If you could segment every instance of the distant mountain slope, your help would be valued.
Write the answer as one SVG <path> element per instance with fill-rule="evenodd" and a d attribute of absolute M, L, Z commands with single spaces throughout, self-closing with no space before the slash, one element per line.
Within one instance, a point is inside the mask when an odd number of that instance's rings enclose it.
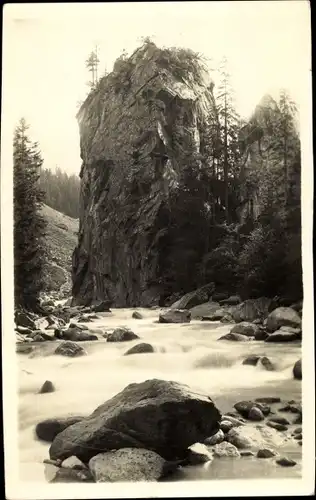
<path fill-rule="evenodd" d="M 77 234 L 79 227 L 79 219 L 74 219 L 59 212 L 44 204 L 42 209 L 42 213 L 47 223 L 46 234 L 46 247 L 47 263 L 45 266 L 45 292 L 55 292 L 62 296 L 69 295 L 71 288 L 71 278 L 72 256 L 73 251 L 77 243 Z"/>

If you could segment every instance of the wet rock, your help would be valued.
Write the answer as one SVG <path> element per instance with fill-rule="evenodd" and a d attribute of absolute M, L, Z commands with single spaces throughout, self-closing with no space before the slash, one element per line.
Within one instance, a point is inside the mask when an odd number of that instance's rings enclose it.
<path fill-rule="evenodd" d="M 257 365 L 260 358 L 260 356 L 255 355 L 251 355 L 249 356 L 243 360 L 242 364 L 244 365 L 248 365 L 255 366 Z"/>
<path fill-rule="evenodd" d="M 228 415 L 230 414 L 226 414 L 222 416 L 222 421 L 229 421 L 232 425 L 233 423 L 233 427 L 238 427 L 245 424 L 241 421 L 238 417 L 237 419 L 236 416 Z"/>
<path fill-rule="evenodd" d="M 45 469 L 45 475 L 47 479 L 50 483 L 66 483 L 89 482 L 89 483 L 93 482 L 93 478 L 91 473 L 88 469 L 80 470 L 70 468 L 66 468 L 60 467 L 53 471 L 47 472 L 47 468 L 52 466 L 46 465 Z M 48 474 L 51 474 L 49 479 Z"/>
<path fill-rule="evenodd" d="M 239 428 L 233 428 L 227 433 L 226 438 L 228 442 L 234 445 L 238 449 L 250 448 L 252 445 L 252 440 L 247 436 L 246 436 L 239 432 Z"/>
<path fill-rule="evenodd" d="M 220 310 L 220 309 L 207 316 L 203 316 L 202 319 L 202 321 L 219 321 L 223 319 L 226 315 L 226 314 L 225 310 Z"/>
<path fill-rule="evenodd" d="M 260 364 L 268 371 L 275 371 L 275 367 L 274 365 L 268 357 L 264 356 L 265 357 L 260 358 Z"/>
<path fill-rule="evenodd" d="M 155 452 L 146 449 L 136 448 L 124 448 L 117 450 L 99 454 L 91 458 L 89 462 L 89 468 L 94 478 L 95 482 L 120 482 L 127 481 L 131 482 L 144 481 L 156 481 L 162 477 L 164 469 L 165 460 Z"/>
<path fill-rule="evenodd" d="M 64 341 L 58 346 L 54 352 L 57 355 L 59 355 L 71 357 L 75 357 L 85 355 L 87 354 L 85 350 L 80 346 L 77 344 L 73 342 L 68 341 Z"/>
<path fill-rule="evenodd" d="M 50 448 L 50 458 L 65 458 L 74 455 L 84 462 L 88 461 L 91 457 L 97 454 L 100 449 L 107 450 L 132 447 L 150 449 L 168 460 L 173 460 L 181 458 L 188 447 L 195 443 L 203 441 L 218 430 L 221 416 L 211 399 L 207 396 L 191 390 L 188 386 L 173 382 L 153 379 L 140 383 L 131 384 L 118 394 L 100 406 L 88 417 L 57 435 Z"/>
<path fill-rule="evenodd" d="M 95 312 L 111 312 L 110 308 L 112 304 L 112 301 L 108 300 L 104 300 L 106 301 L 102 301 L 98 304 L 91 306 L 91 310 Z"/>
<path fill-rule="evenodd" d="M 62 332 L 62 339 L 75 342 L 98 340 L 97 336 L 82 330 L 82 329 L 76 327 L 72 327 L 67 329 Z"/>
<path fill-rule="evenodd" d="M 123 354 L 126 355 L 137 354 L 144 353 L 153 353 L 154 351 L 154 349 L 152 345 L 147 343 L 141 343 L 134 346 Z"/>
<path fill-rule="evenodd" d="M 181 298 L 173 304 L 171 305 L 171 309 L 190 309 L 194 307 L 207 302 L 211 296 L 215 289 L 214 283 L 210 283 L 194 291 L 188 293 Z"/>
<path fill-rule="evenodd" d="M 236 446 L 235 447 L 232 443 L 225 441 L 221 442 L 223 443 L 217 444 L 212 448 L 212 451 L 215 457 L 220 457 L 218 458 L 225 457 L 240 457 L 240 453 Z"/>
<path fill-rule="evenodd" d="M 302 433 L 297 433 L 299 434 L 295 434 L 294 437 L 295 440 L 302 440 Z"/>
<path fill-rule="evenodd" d="M 204 441 L 205 445 L 213 445 L 221 443 L 224 439 L 225 438 L 223 430 L 220 429 L 217 433 L 209 437 Z"/>
<path fill-rule="evenodd" d="M 225 340 L 242 342 L 250 340 L 248 336 L 239 334 L 237 333 L 229 333 L 219 338 L 218 340 Z"/>
<path fill-rule="evenodd" d="M 288 467 L 292 467 L 296 465 L 296 462 L 293 460 L 286 457 L 280 457 L 280 458 L 276 460 L 276 463 L 281 466 Z"/>
<path fill-rule="evenodd" d="M 241 450 L 240 452 L 240 456 L 245 457 L 253 456 L 255 455 L 254 452 L 253 452 L 249 450 Z"/>
<path fill-rule="evenodd" d="M 301 319 L 297 312 L 289 307 L 278 307 L 270 313 L 267 319 L 267 330 L 270 332 L 274 332 L 283 326 L 297 327 L 301 327 Z"/>
<path fill-rule="evenodd" d="M 289 428 L 285 425 L 270 420 L 266 422 L 266 425 L 279 431 L 285 431 Z"/>
<path fill-rule="evenodd" d="M 294 378 L 298 380 L 302 380 L 302 370 L 301 359 L 295 363 L 295 364 L 293 368 L 293 374 Z"/>
<path fill-rule="evenodd" d="M 45 338 L 40 334 L 38 333 L 32 337 L 34 342 L 44 342 L 45 340 Z"/>
<path fill-rule="evenodd" d="M 297 441 L 300 447 L 301 445 L 302 447 L 302 441 L 300 440 L 298 441 Z"/>
<path fill-rule="evenodd" d="M 258 331 L 258 327 L 255 325 L 251 323 L 247 322 L 241 322 L 237 324 L 232 328 L 231 333 L 236 333 L 252 337 L 255 336 L 256 331 Z"/>
<path fill-rule="evenodd" d="M 52 382 L 48 380 L 46 380 L 42 386 L 39 392 L 41 394 L 54 392 L 55 390 L 55 388 Z"/>
<path fill-rule="evenodd" d="M 286 436 L 282 434 L 276 430 L 265 425 L 260 424 L 255 427 L 250 425 L 246 425 L 233 429 L 226 435 L 226 439 L 237 447 L 241 449 L 259 449 L 269 447 L 277 448 L 284 445 L 286 441 Z"/>
<path fill-rule="evenodd" d="M 132 318 L 137 319 L 143 319 L 143 317 L 141 313 L 137 311 L 134 311 L 132 315 Z"/>
<path fill-rule="evenodd" d="M 266 337 L 265 342 L 270 342 L 268 343 L 275 342 L 289 342 L 301 340 L 298 334 L 285 331 L 281 330 L 277 330 Z"/>
<path fill-rule="evenodd" d="M 124 327 L 117 327 L 119 328 L 115 328 L 113 332 L 108 334 L 107 338 L 107 342 L 118 342 L 129 341 L 137 339 L 139 339 L 139 336 L 134 333 L 133 331 L 128 328 Z"/>
<path fill-rule="evenodd" d="M 293 434 L 301 434 L 302 432 L 302 427 L 296 427 L 298 428 L 294 429 Z"/>
<path fill-rule="evenodd" d="M 211 302 L 218 302 L 229 298 L 229 294 L 225 292 L 215 292 L 212 296 L 211 300 L 213 301 Z"/>
<path fill-rule="evenodd" d="M 259 327 L 257 331 L 255 332 L 254 339 L 257 341 L 265 341 L 265 340 L 269 335 L 265 328 L 263 327 Z"/>
<path fill-rule="evenodd" d="M 57 435 L 68 427 L 83 420 L 83 416 L 70 416 L 68 417 L 56 418 L 48 419 L 38 423 L 35 429 L 36 436 L 40 439 L 48 442 L 52 442 Z"/>
<path fill-rule="evenodd" d="M 43 462 L 45 464 L 54 465 L 56 467 L 60 467 L 62 463 L 62 461 L 60 460 L 54 460 L 48 459 L 44 459 Z"/>
<path fill-rule="evenodd" d="M 77 318 L 78 323 L 85 323 L 92 322 L 92 317 L 91 319 L 90 315 L 82 315 Z"/>
<path fill-rule="evenodd" d="M 297 416 L 293 421 L 293 424 L 301 424 L 302 422 L 302 415 L 300 414 L 298 415 Z"/>
<path fill-rule="evenodd" d="M 87 468 L 85 464 L 75 456 L 70 456 L 72 457 L 69 457 L 62 462 L 61 467 L 66 468 L 68 468 L 78 470 L 84 470 Z"/>
<path fill-rule="evenodd" d="M 261 410 L 255 406 L 251 408 L 248 415 L 248 419 L 251 420 L 256 421 L 260 421 L 264 420 L 264 416 Z"/>
<path fill-rule="evenodd" d="M 209 462 L 213 459 L 213 454 L 209 451 L 207 447 L 200 444 L 195 449 L 194 446 L 188 449 L 188 454 L 183 463 L 182 464 L 183 466 L 190 465 L 197 465 Z"/>
<path fill-rule="evenodd" d="M 257 454 L 257 458 L 270 458 L 275 456 L 276 454 L 272 449 L 268 448 L 264 448 L 259 450 L 258 450 Z"/>
<path fill-rule="evenodd" d="M 171 309 L 168 311 L 160 314 L 159 317 L 159 323 L 189 323 L 191 320 L 191 315 L 190 311 L 186 310 L 179 310 L 175 309 L 171 310 Z"/>
<path fill-rule="evenodd" d="M 241 303 L 241 299 L 239 295 L 232 295 L 226 299 L 219 301 L 220 305 L 229 305 L 233 306 Z"/>
<path fill-rule="evenodd" d="M 31 335 L 33 331 L 31 328 L 23 327 L 25 326 L 21 326 L 17 325 L 15 329 L 19 334 L 24 335 Z"/>
<path fill-rule="evenodd" d="M 249 417 L 249 413 L 252 408 L 255 407 L 260 409 L 264 416 L 267 416 L 270 412 L 271 410 L 269 406 L 265 404 L 251 401 L 242 401 L 235 404 L 234 407 L 237 411 L 239 413 L 244 417 L 248 419 Z"/>
<path fill-rule="evenodd" d="M 279 403 L 281 402 L 281 398 L 279 397 L 273 397 L 267 396 L 269 397 L 260 397 L 255 399 L 256 402 L 266 404 L 270 404 Z"/>
<path fill-rule="evenodd" d="M 231 314 L 227 313 L 225 313 L 222 317 L 220 321 L 221 323 L 226 324 L 231 324 L 235 323 L 235 322 Z"/>

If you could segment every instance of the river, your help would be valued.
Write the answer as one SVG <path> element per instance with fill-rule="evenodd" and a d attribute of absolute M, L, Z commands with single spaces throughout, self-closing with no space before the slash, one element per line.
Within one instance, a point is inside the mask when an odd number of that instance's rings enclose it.
<path fill-rule="evenodd" d="M 144 315 L 142 320 L 132 319 L 132 309 L 113 309 L 112 313 L 97 314 L 100 318 L 88 324 L 89 328 L 111 329 L 117 326 L 129 326 L 142 340 L 117 343 L 108 343 L 103 340 L 82 343 L 89 355 L 73 359 L 54 355 L 55 341 L 38 344 L 32 354 L 18 354 L 19 386 L 19 451 L 21 480 L 45 481 L 43 459 L 48 458 L 49 444 L 37 440 L 33 430 L 39 421 L 56 416 L 63 416 L 69 413 L 87 415 L 102 403 L 121 391 L 128 384 L 154 378 L 178 381 L 200 389 L 208 393 L 222 412 L 232 411 L 234 402 L 265 396 L 279 396 L 284 400 L 301 400 L 301 382 L 293 379 L 292 370 L 295 361 L 301 357 L 301 343 L 274 344 L 255 341 L 245 342 L 217 341 L 219 337 L 230 331 L 232 325 L 224 325 L 218 322 L 203 322 L 194 320 L 189 324 L 159 324 L 157 320 L 160 311 L 156 309 L 136 309 Z M 180 469 L 171 480 L 215 479 L 281 477 L 301 477 L 301 448 L 295 443 L 288 447 L 286 454 L 297 461 L 297 467 L 282 468 L 270 460 L 259 460 L 253 457 L 238 459 L 219 459 L 207 464 Z M 267 355 L 276 366 L 276 371 L 268 371 L 260 365 L 254 366 L 242 365 L 242 360 L 249 354 Z M 155 353 L 123 356 L 125 350 L 141 341 L 152 343 Z M 37 394 L 45 379 L 54 382 L 56 391 L 48 394 Z"/>

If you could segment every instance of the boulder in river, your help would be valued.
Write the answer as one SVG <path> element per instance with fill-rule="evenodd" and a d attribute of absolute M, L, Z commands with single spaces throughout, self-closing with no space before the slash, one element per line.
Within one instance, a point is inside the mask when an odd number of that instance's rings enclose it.
<path fill-rule="evenodd" d="M 257 456 L 259 458 L 270 458 L 275 456 L 276 454 L 272 449 L 268 448 L 263 448 L 259 450 L 258 449 Z"/>
<path fill-rule="evenodd" d="M 194 307 L 190 309 L 191 317 L 193 319 L 200 319 L 207 318 L 213 315 L 220 307 L 218 303 L 209 301 L 209 302 L 204 303 Z"/>
<path fill-rule="evenodd" d="M 207 438 L 204 442 L 207 445 L 213 445 L 221 443 L 224 439 L 225 438 L 223 430 L 219 429 L 218 432 L 211 436 Z"/>
<path fill-rule="evenodd" d="M 240 457 L 240 453 L 237 447 L 232 444 L 232 443 L 225 441 L 215 445 L 212 449 L 214 456 L 219 458 L 224 457 L 230 457 L 235 458 Z"/>
<path fill-rule="evenodd" d="M 236 333 L 248 336 L 253 337 L 258 330 L 258 326 L 248 322 L 241 322 L 237 324 L 231 329 L 230 333 Z"/>
<path fill-rule="evenodd" d="M 242 364 L 245 365 L 255 366 L 257 365 L 260 358 L 260 356 L 256 355 L 251 355 L 249 356 L 243 360 Z"/>
<path fill-rule="evenodd" d="M 171 309 L 165 312 L 164 312 L 159 315 L 159 323 L 189 323 L 191 320 L 191 315 L 190 311 L 186 310 Z"/>
<path fill-rule="evenodd" d="M 269 335 L 265 328 L 263 327 L 259 327 L 255 333 L 254 338 L 254 340 L 259 341 L 264 341 Z"/>
<path fill-rule="evenodd" d="M 40 439 L 48 442 L 52 442 L 57 435 L 68 427 L 83 420 L 84 416 L 70 416 L 64 417 L 47 419 L 37 424 L 35 430 L 36 435 Z"/>
<path fill-rule="evenodd" d="M 271 343 L 276 342 L 276 343 L 281 342 L 289 342 L 296 341 L 300 340 L 300 334 L 296 333 L 289 332 L 282 330 L 278 330 L 273 333 L 272 333 L 265 338 L 265 342 Z"/>
<path fill-rule="evenodd" d="M 91 307 L 91 311 L 102 313 L 100 312 L 111 312 L 110 308 L 113 302 L 110 300 L 105 300 L 103 301 L 102 301 L 97 304 L 92 305 Z"/>
<path fill-rule="evenodd" d="M 173 304 L 171 305 L 171 309 L 190 309 L 194 307 L 207 302 L 211 296 L 215 289 L 214 283 L 210 283 L 198 289 L 188 293 L 181 298 Z"/>
<path fill-rule="evenodd" d="M 85 355 L 87 354 L 84 348 L 73 342 L 69 341 L 64 341 L 58 346 L 54 352 L 57 355 L 59 355 L 71 357 L 75 357 Z"/>
<path fill-rule="evenodd" d="M 42 386 L 39 392 L 41 394 L 54 392 L 55 390 L 55 388 L 52 382 L 48 380 L 46 380 Z"/>
<path fill-rule="evenodd" d="M 301 359 L 299 359 L 295 364 L 293 368 L 293 374 L 294 378 L 298 380 L 302 380 L 302 366 Z"/>
<path fill-rule="evenodd" d="M 278 307 L 270 313 L 267 319 L 267 330 L 270 332 L 274 332 L 283 326 L 296 327 L 301 327 L 302 320 L 297 312 L 293 309 L 289 307 Z"/>
<path fill-rule="evenodd" d="M 287 430 L 289 428 L 286 425 L 282 424 L 272 421 L 267 421 L 266 424 L 268 426 L 282 432 Z"/>
<path fill-rule="evenodd" d="M 139 336 L 134 333 L 133 331 L 126 327 L 116 327 L 113 332 L 108 334 L 107 337 L 107 342 L 120 342 L 129 341 L 137 339 L 139 339 Z"/>
<path fill-rule="evenodd" d="M 264 356 L 260 358 L 260 364 L 268 371 L 275 371 L 275 367 L 274 365 L 268 357 Z"/>
<path fill-rule="evenodd" d="M 250 340 L 248 336 L 237 333 L 229 333 L 225 335 L 224 335 L 217 340 L 221 340 L 238 341 L 248 341 Z"/>
<path fill-rule="evenodd" d="M 264 416 L 259 407 L 253 406 L 250 410 L 248 415 L 248 419 L 251 420 L 256 421 L 260 421 L 264 420 Z"/>
<path fill-rule="evenodd" d="M 138 311 L 134 311 L 132 315 L 132 318 L 137 319 L 143 319 L 143 315 Z"/>
<path fill-rule="evenodd" d="M 31 329 L 31 330 L 35 330 L 37 329 L 35 320 L 35 316 L 25 312 L 26 311 L 15 311 L 15 323 L 19 326 L 25 327 Z"/>
<path fill-rule="evenodd" d="M 24 335 L 31 335 L 33 331 L 31 328 L 26 327 L 17 325 L 15 329 L 19 334 Z"/>
<path fill-rule="evenodd" d="M 257 449 L 269 447 L 276 448 L 284 445 L 287 437 L 276 430 L 261 424 L 255 427 L 252 425 L 246 425 L 236 428 L 230 430 L 226 436 L 227 440 L 238 448 L 241 449 Z"/>
<path fill-rule="evenodd" d="M 77 327 L 72 327 L 62 331 L 62 339 L 71 341 L 76 342 L 87 341 L 98 340 L 97 336 L 87 332 Z"/>
<path fill-rule="evenodd" d="M 140 448 L 123 448 L 118 450 L 98 454 L 92 457 L 89 462 L 89 468 L 94 478 L 95 482 L 119 482 L 156 481 L 162 477 L 164 472 L 165 460 L 159 455 L 153 451 Z"/>
<path fill-rule="evenodd" d="M 182 459 L 188 447 L 197 442 L 203 442 L 205 438 L 215 433 L 219 429 L 220 413 L 209 396 L 194 391 L 185 385 L 175 382 L 153 379 L 139 384 L 135 383 L 128 385 L 125 389 L 96 409 L 90 416 L 66 429 L 61 433 L 57 435 L 50 448 L 50 458 L 55 459 L 60 458 L 64 459 L 74 454 L 85 463 L 101 451 L 124 448 L 144 448 L 154 451 L 168 460 Z"/>
<path fill-rule="evenodd" d="M 284 467 L 292 467 L 296 465 L 297 463 L 292 459 L 285 457 L 281 457 L 276 460 L 276 462 L 277 464 Z"/>
<path fill-rule="evenodd" d="M 137 344 L 124 353 L 124 355 L 138 354 L 143 353 L 153 353 L 154 351 L 154 349 L 152 345 L 147 343 L 139 343 L 141 344 Z"/>

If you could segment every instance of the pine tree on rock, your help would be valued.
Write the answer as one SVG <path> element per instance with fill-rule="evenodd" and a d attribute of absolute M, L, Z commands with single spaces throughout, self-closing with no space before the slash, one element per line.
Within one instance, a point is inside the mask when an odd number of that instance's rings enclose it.
<path fill-rule="evenodd" d="M 43 195 L 38 183 L 40 172 L 43 161 L 37 143 L 31 143 L 26 134 L 28 127 L 23 117 L 15 130 L 13 144 L 13 175 L 14 197 L 14 268 L 15 290 L 15 306 L 35 311 L 39 310 L 39 296 L 42 286 L 42 272 L 44 260 L 45 249 L 44 245 L 45 223 L 40 211 L 43 200 Z"/>

